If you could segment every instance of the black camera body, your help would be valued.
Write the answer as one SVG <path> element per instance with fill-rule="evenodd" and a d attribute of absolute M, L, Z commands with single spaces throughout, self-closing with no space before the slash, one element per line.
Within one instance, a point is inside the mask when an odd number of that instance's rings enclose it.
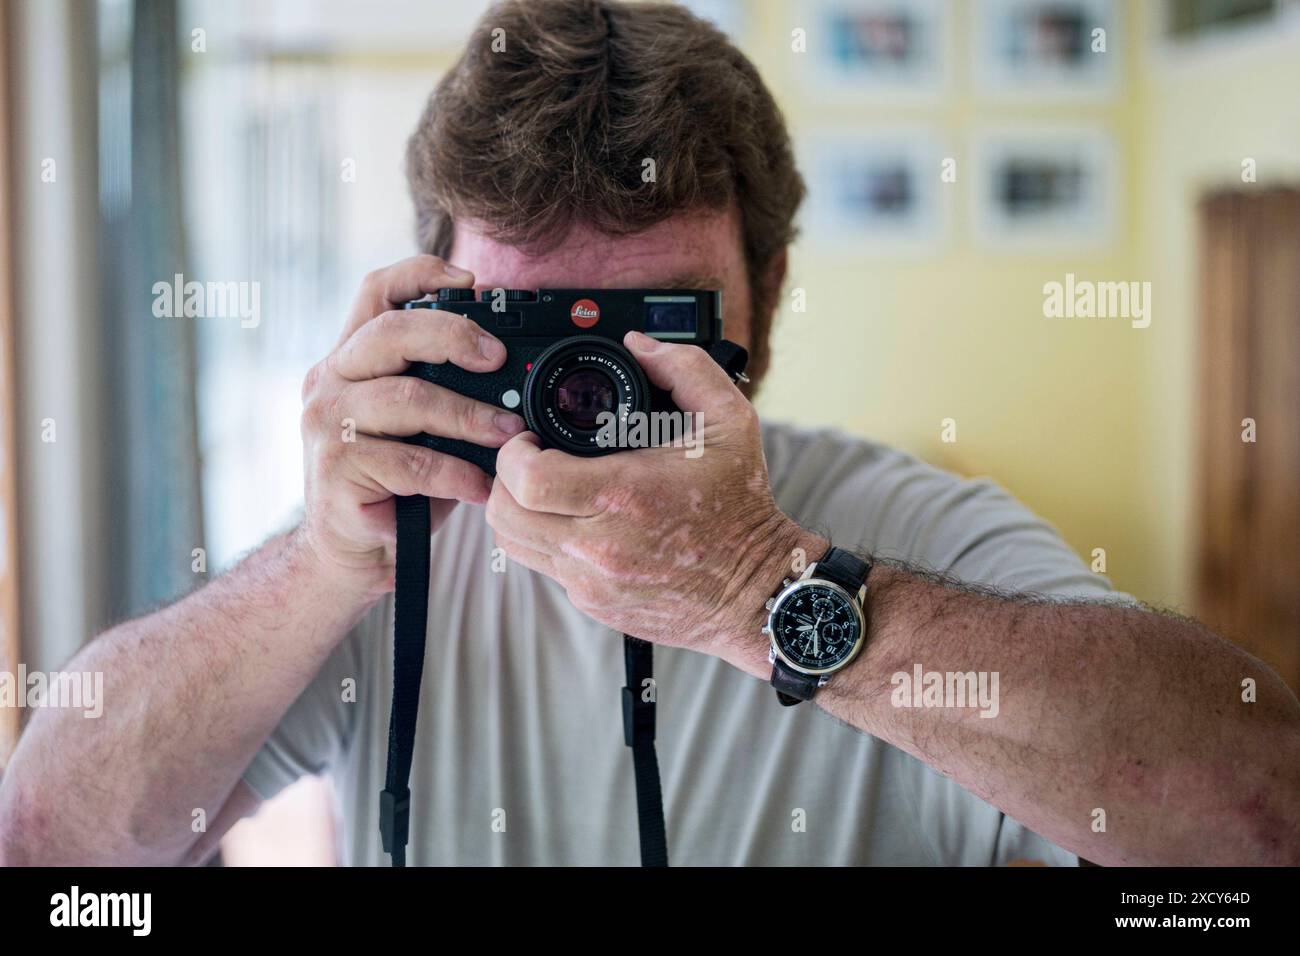
<path fill-rule="evenodd" d="M 660 340 L 703 347 L 735 378 L 743 376 L 746 350 L 722 339 L 721 292 L 673 289 L 493 289 L 476 296 L 474 289 L 439 289 L 436 298 L 407 302 L 406 309 L 430 308 L 464 315 L 502 341 L 508 353 L 502 367 L 491 373 L 468 372 L 451 364 L 412 363 L 408 373 L 476 400 L 521 414 L 528 426 L 547 445 L 576 455 L 596 456 L 619 450 L 598 441 L 602 423 L 610 422 L 609 413 L 625 420 L 629 413 L 679 412 L 668 393 L 650 384 L 639 364 L 620 342 L 627 331 L 636 330 Z M 470 462 L 494 476 L 497 450 L 458 440 L 422 434 L 408 440 Z"/>

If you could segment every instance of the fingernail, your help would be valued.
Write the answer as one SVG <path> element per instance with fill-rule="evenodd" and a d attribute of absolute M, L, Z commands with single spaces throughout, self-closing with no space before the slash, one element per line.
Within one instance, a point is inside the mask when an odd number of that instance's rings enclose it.
<path fill-rule="evenodd" d="M 478 344 L 480 352 L 484 358 L 494 361 L 505 358 L 505 349 L 502 343 L 490 335 L 483 334 L 479 336 Z"/>
<path fill-rule="evenodd" d="M 450 277 L 460 279 L 468 278 L 472 276 L 471 272 L 451 264 L 444 264 L 444 272 Z"/>
<path fill-rule="evenodd" d="M 513 436 L 524 430 L 525 426 L 523 419 L 516 415 L 506 412 L 499 412 L 495 414 L 493 419 L 495 427 L 504 434 Z"/>
<path fill-rule="evenodd" d="M 628 333 L 627 344 L 632 347 L 645 351 L 653 350 L 657 345 L 657 341 L 641 332 L 635 330 Z"/>

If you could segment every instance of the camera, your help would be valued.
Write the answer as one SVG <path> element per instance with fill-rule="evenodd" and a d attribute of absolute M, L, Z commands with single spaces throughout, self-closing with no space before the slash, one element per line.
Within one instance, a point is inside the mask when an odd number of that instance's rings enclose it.
<path fill-rule="evenodd" d="M 650 384 L 641 366 L 620 342 L 627 331 L 637 330 L 658 340 L 701 346 L 735 379 L 743 376 L 746 350 L 722 339 L 721 292 L 673 289 L 491 289 L 478 295 L 471 289 L 439 289 L 435 298 L 406 302 L 405 309 L 430 308 L 464 315 L 504 343 L 507 355 L 502 367 L 491 373 L 470 373 L 451 364 L 413 363 L 407 373 L 484 403 L 519 413 L 544 445 L 577 455 L 596 456 L 619 450 L 600 439 L 602 426 L 613 421 L 624 425 L 630 413 L 680 412 L 667 392 Z M 470 462 L 494 476 L 497 451 L 460 440 L 422 434 L 409 440 Z"/>

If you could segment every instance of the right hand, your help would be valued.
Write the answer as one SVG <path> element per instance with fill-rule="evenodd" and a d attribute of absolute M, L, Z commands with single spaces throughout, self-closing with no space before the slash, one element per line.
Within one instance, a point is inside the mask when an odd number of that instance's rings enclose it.
<path fill-rule="evenodd" d="M 450 363 L 471 372 L 490 372 L 502 366 L 506 353 L 503 344 L 464 316 L 431 309 L 404 310 L 401 305 L 444 287 L 472 288 L 473 275 L 428 255 L 419 255 L 367 275 L 341 337 L 331 353 L 308 372 L 304 382 L 302 423 L 306 502 L 303 533 L 315 555 L 372 589 L 387 590 L 393 587 L 395 530 L 395 495 L 424 494 L 431 499 L 431 530 L 436 530 L 457 502 L 486 503 L 492 483 L 483 471 L 463 460 L 397 439 L 422 432 L 496 448 L 526 427 L 521 417 L 403 373 L 411 362 Z M 354 422 L 354 440 L 346 440 L 348 418 Z"/>

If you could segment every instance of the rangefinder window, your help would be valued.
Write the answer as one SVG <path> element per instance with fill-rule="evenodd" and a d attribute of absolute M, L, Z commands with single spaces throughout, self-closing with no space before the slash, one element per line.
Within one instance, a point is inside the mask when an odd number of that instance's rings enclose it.
<path fill-rule="evenodd" d="M 696 301 L 694 297 L 661 296 L 649 296 L 645 298 L 646 308 L 645 330 L 648 335 L 662 339 L 695 339 L 698 327 L 696 309 Z"/>

